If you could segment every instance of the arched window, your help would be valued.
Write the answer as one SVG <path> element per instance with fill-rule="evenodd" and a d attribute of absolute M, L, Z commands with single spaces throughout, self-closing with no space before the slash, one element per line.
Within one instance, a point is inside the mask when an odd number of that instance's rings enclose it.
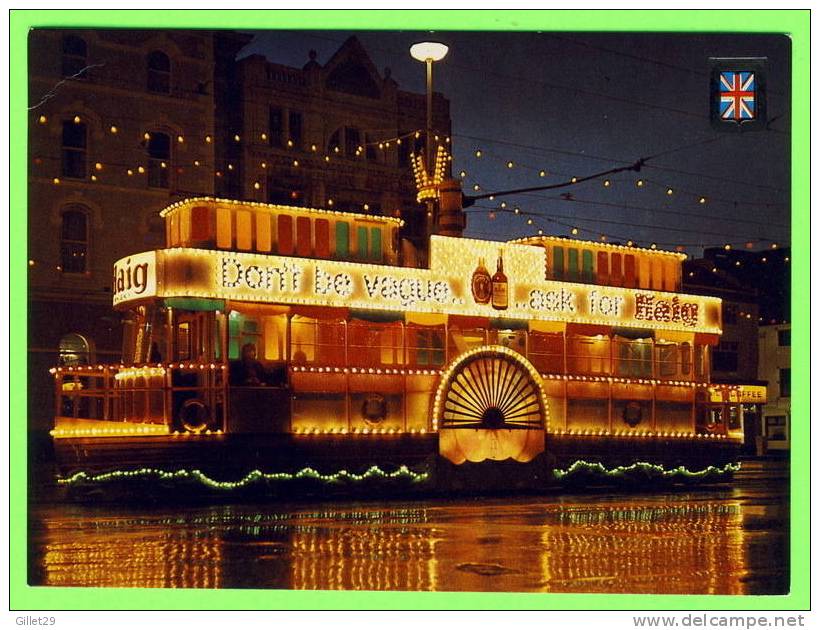
<path fill-rule="evenodd" d="M 169 57 L 160 51 L 153 51 L 148 55 L 147 62 L 148 73 L 147 84 L 148 91 L 159 93 L 170 93 L 170 76 L 171 70 Z"/>
<path fill-rule="evenodd" d="M 61 217 L 61 247 L 60 251 L 61 269 L 64 273 L 85 273 L 88 266 L 87 260 L 88 256 L 88 213 L 86 207 L 79 205 L 71 205 L 63 211 Z"/>
<path fill-rule="evenodd" d="M 62 175 L 69 178 L 84 179 L 86 175 L 87 129 L 84 123 L 74 121 L 79 119 L 63 121 L 62 130 Z"/>
<path fill-rule="evenodd" d="M 170 138 L 167 134 L 159 132 L 150 132 L 147 144 L 148 158 L 148 181 L 149 187 L 158 188 L 169 188 L 169 172 L 171 168 L 171 149 Z"/>
<path fill-rule="evenodd" d="M 59 364 L 62 366 L 69 366 L 88 365 L 91 359 L 91 352 L 90 345 L 87 339 L 78 333 L 70 333 L 61 337 L 59 344 Z"/>
<path fill-rule="evenodd" d="M 84 78 L 85 74 L 84 68 L 87 66 L 87 46 L 85 41 L 81 38 L 74 35 L 65 35 L 62 41 L 62 76 L 67 77 L 80 78 Z"/>

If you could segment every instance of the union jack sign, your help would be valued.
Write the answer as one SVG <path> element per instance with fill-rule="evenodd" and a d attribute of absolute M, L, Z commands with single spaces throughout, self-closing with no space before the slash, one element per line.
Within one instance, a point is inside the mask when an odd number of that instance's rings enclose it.
<path fill-rule="evenodd" d="M 745 130 L 761 129 L 765 128 L 766 119 L 765 58 L 711 58 L 711 119 L 714 126 L 719 129 L 736 131 L 741 128 Z"/>
<path fill-rule="evenodd" d="M 720 72 L 720 117 L 725 120 L 751 120 L 756 117 L 755 72 Z"/>

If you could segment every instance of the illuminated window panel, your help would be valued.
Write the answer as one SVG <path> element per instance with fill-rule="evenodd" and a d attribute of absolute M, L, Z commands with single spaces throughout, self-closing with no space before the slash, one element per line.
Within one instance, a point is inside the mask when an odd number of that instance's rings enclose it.
<path fill-rule="evenodd" d="M 651 258 L 651 281 L 650 288 L 654 290 L 663 290 L 663 275 L 664 277 L 663 261 L 656 258 Z"/>
<path fill-rule="evenodd" d="M 280 214 L 277 218 L 277 250 L 280 255 L 292 255 L 294 251 L 293 224 L 293 220 L 291 216 L 286 214 Z"/>
<path fill-rule="evenodd" d="M 356 243 L 355 247 L 356 251 L 356 258 L 363 261 L 368 259 L 368 231 L 366 227 L 362 226 L 357 226 L 356 233 Z"/>
<path fill-rule="evenodd" d="M 553 249 L 553 279 L 558 280 L 562 280 L 565 278 L 564 267 L 564 248 L 556 245 Z"/>
<path fill-rule="evenodd" d="M 635 256 L 630 254 L 625 254 L 623 259 L 624 267 L 624 273 L 623 286 L 627 288 L 634 288 L 636 285 L 636 271 Z M 677 264 L 675 261 L 673 264 Z"/>
<path fill-rule="evenodd" d="M 574 282 L 580 281 L 578 248 L 569 248 L 567 251 L 567 280 Z"/>
<path fill-rule="evenodd" d="M 176 214 L 171 217 L 170 224 L 170 240 L 172 245 L 176 246 L 181 244 L 180 233 L 180 214 Z"/>
<path fill-rule="evenodd" d="M 638 287 L 644 289 L 649 289 L 651 286 L 651 261 L 648 255 L 642 254 L 638 260 Z"/>
<path fill-rule="evenodd" d="M 216 225 L 217 247 L 224 249 L 231 249 L 233 244 L 232 216 L 232 212 L 229 208 L 223 207 L 218 207 L 216 211 Z M 175 215 L 172 215 L 172 222 Z"/>
<path fill-rule="evenodd" d="M 272 251 L 271 216 L 265 213 L 255 213 L 256 239 L 256 250 L 258 251 L 267 253 Z"/>
<path fill-rule="evenodd" d="M 383 257 L 382 246 L 382 232 L 381 228 L 375 227 L 370 229 L 369 260 L 376 262 L 381 262 Z"/>
<path fill-rule="evenodd" d="M 621 253 L 613 252 L 610 257 L 610 286 L 623 287 L 623 278 L 622 257 Z"/>
<path fill-rule="evenodd" d="M 236 221 L 236 246 L 238 250 L 249 251 L 252 249 L 252 226 L 251 213 L 247 211 L 236 211 L 235 215 Z"/>
<path fill-rule="evenodd" d="M 589 283 L 594 282 L 595 276 L 593 258 L 593 251 L 584 249 L 586 250 L 582 250 L 582 274 L 581 278 L 582 282 Z"/>
<path fill-rule="evenodd" d="M 190 210 L 179 213 L 180 221 L 180 235 L 179 239 L 182 244 L 186 245 L 190 243 L 192 238 L 192 219 Z"/>
<path fill-rule="evenodd" d="M 194 206 L 191 210 L 191 240 L 195 242 L 200 242 L 209 240 L 212 238 L 210 222 L 211 213 L 209 207 L 205 206 Z"/>
<path fill-rule="evenodd" d="M 335 253 L 337 259 L 342 260 L 349 258 L 350 244 L 350 225 L 345 221 L 337 220 L 335 224 Z"/>
<path fill-rule="evenodd" d="M 666 291 L 673 292 L 678 290 L 679 264 L 676 260 L 668 259 L 663 261 L 663 289 Z"/>
<path fill-rule="evenodd" d="M 300 216 L 296 218 L 296 255 L 305 257 L 309 257 L 312 253 L 311 232 L 311 218 Z"/>
<path fill-rule="evenodd" d="M 597 251 L 597 283 L 601 285 L 608 285 L 610 280 L 609 275 L 609 253 L 605 251 Z"/>
<path fill-rule="evenodd" d="M 314 223 L 315 253 L 316 257 L 323 259 L 326 259 L 330 257 L 330 239 L 329 230 L 330 228 L 328 219 L 316 219 Z"/>

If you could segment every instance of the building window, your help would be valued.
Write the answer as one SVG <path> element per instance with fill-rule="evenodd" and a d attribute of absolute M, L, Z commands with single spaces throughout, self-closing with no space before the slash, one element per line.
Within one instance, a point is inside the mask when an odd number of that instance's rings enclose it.
<path fill-rule="evenodd" d="M 738 305 L 724 302 L 723 315 L 723 323 L 726 324 L 733 325 L 737 324 L 738 310 Z"/>
<path fill-rule="evenodd" d="M 271 107 L 269 110 L 269 129 L 268 138 L 269 146 L 274 147 L 282 147 L 282 138 L 284 130 L 283 125 L 283 113 L 281 108 L 275 107 Z"/>
<path fill-rule="evenodd" d="M 352 128 L 345 128 L 345 154 L 349 157 L 356 157 L 358 149 L 361 144 L 361 135 L 358 129 Z"/>
<path fill-rule="evenodd" d="M 302 127 L 302 113 L 291 111 L 289 114 L 289 138 L 295 148 L 301 148 L 303 140 Z"/>
<path fill-rule="evenodd" d="M 85 178 L 86 169 L 87 131 L 85 123 L 71 121 L 63 121 L 62 138 L 62 176 L 70 178 L 81 179 Z"/>
<path fill-rule="evenodd" d="M 88 215 L 82 206 L 71 206 L 62 213 L 61 240 L 61 270 L 65 273 L 84 273 L 87 269 L 88 237 Z"/>
<path fill-rule="evenodd" d="M 727 372 L 736 372 L 738 369 L 738 342 L 725 342 L 723 341 L 718 344 L 713 353 L 713 358 L 712 363 L 714 371 Z"/>
<path fill-rule="evenodd" d="M 350 158 L 364 158 L 367 152 L 363 152 L 359 150 L 364 140 L 364 134 L 357 129 L 352 127 L 341 127 L 333 133 L 328 144 L 328 153 L 332 154 L 342 154 Z"/>
<path fill-rule="evenodd" d="M 147 82 L 147 89 L 151 92 L 168 94 L 170 91 L 170 61 L 167 55 L 159 51 L 153 51 L 148 55 L 147 62 L 148 75 Z"/>
<path fill-rule="evenodd" d="M 62 45 L 62 76 L 76 78 L 85 78 L 85 68 L 87 64 L 87 47 L 86 43 L 82 38 L 72 35 L 68 35 L 63 38 Z"/>
<path fill-rule="evenodd" d="M 282 183 L 280 179 L 272 176 L 267 179 L 267 201 L 272 204 L 290 206 L 304 206 L 304 191 L 295 188 L 288 188 L 282 187 Z"/>
<path fill-rule="evenodd" d="M 779 416 L 766 416 L 765 421 L 766 439 L 773 441 L 784 441 L 787 439 L 786 434 L 786 416 L 781 415 Z"/>
<path fill-rule="evenodd" d="M 62 366 L 71 366 L 88 365 L 91 358 L 90 345 L 87 339 L 83 336 L 77 333 L 70 333 L 61 337 L 59 344 L 59 364 Z"/>
<path fill-rule="evenodd" d="M 365 134 L 365 154 L 366 160 L 374 162 L 378 161 L 378 158 L 376 150 L 377 141 L 375 141 L 369 134 Z"/>
<path fill-rule="evenodd" d="M 780 346 L 787 347 L 791 345 L 790 333 L 790 329 L 782 329 L 778 331 L 778 345 Z"/>
<path fill-rule="evenodd" d="M 791 368 L 780 368 L 779 371 L 779 384 L 780 396 L 785 398 L 790 397 Z"/>
<path fill-rule="evenodd" d="M 410 166 L 410 162 L 411 146 L 409 138 L 405 137 L 400 145 L 398 145 L 398 166 L 403 168 Z M 408 132 L 402 132 L 400 136 L 406 136 Z"/>
<path fill-rule="evenodd" d="M 158 188 L 169 188 L 169 177 L 171 153 L 170 152 L 170 138 L 167 134 L 156 132 L 151 132 L 147 143 L 148 157 L 148 181 L 149 187 Z"/>

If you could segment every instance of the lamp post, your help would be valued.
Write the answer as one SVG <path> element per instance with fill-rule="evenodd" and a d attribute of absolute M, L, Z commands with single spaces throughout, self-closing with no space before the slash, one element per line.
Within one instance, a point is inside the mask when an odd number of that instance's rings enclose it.
<path fill-rule="evenodd" d="M 439 61 L 445 57 L 449 49 L 445 44 L 437 42 L 419 42 L 411 46 L 410 53 L 413 58 L 426 64 L 426 125 L 425 148 L 425 167 L 428 174 L 432 177 L 434 156 L 434 152 L 432 144 L 432 130 L 433 70 L 433 62 Z M 428 210 L 428 224 L 432 227 L 432 217 L 434 205 L 434 200 L 428 200 L 427 204 Z M 427 231 L 432 232 L 431 228 Z"/>

